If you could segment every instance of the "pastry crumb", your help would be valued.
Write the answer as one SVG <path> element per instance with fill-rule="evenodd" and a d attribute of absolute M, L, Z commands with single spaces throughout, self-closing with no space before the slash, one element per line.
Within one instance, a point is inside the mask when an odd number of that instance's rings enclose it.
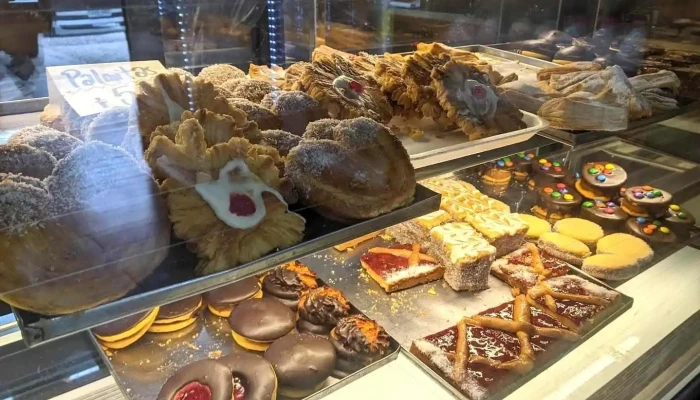
<path fill-rule="evenodd" d="M 434 287 L 432 287 L 428 290 L 428 294 L 433 295 L 433 296 L 437 295 L 437 293 Z"/>
<path fill-rule="evenodd" d="M 217 359 L 221 357 L 222 353 L 222 351 L 220 350 L 216 350 L 208 353 L 208 357 L 211 359 Z"/>

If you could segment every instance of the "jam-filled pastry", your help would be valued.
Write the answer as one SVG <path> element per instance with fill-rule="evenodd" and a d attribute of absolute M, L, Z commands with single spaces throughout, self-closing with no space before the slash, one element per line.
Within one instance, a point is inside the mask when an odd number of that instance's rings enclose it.
<path fill-rule="evenodd" d="M 388 122 L 392 117 L 392 109 L 375 80 L 355 68 L 351 61 L 336 54 L 328 54 L 316 58 L 312 63 L 311 67 L 304 70 L 302 77 L 302 83 L 307 93 L 321 104 L 332 118 L 345 119 L 360 117 L 367 117 L 380 122 Z"/>
<path fill-rule="evenodd" d="M 322 287 L 320 288 L 312 289 L 305 293 L 301 296 L 298 305 L 298 318 L 296 327 L 299 332 L 304 332 L 316 334 L 328 334 L 337 324 L 340 319 L 349 315 L 350 311 L 350 304 L 343 294 L 339 290 L 328 287 Z"/>
<path fill-rule="evenodd" d="M 234 381 L 231 370 L 226 365 L 215 360 L 207 359 L 203 359 L 189 364 L 180 369 L 173 375 L 168 378 L 158 394 L 157 400 L 178 400 L 191 399 L 226 400 L 236 399 L 239 397 L 234 397 Z"/>
<path fill-rule="evenodd" d="M 337 363 L 332 375 L 337 378 L 342 378 L 382 358 L 389 352 L 390 342 L 388 333 L 377 322 L 360 315 L 353 315 L 340 320 L 330 334 L 330 340 L 337 352 Z"/>
<path fill-rule="evenodd" d="M 539 281 L 552 277 L 560 276 L 568 274 L 571 269 L 571 265 L 546 253 L 539 250 L 535 244 L 528 242 L 514 252 L 510 253 L 505 256 L 494 261 L 491 266 L 491 273 L 508 284 L 513 288 L 512 291 L 515 295 L 527 293 L 528 289 L 537 285 Z"/>
<path fill-rule="evenodd" d="M 435 257 L 421 253 L 421 246 L 418 242 L 412 244 L 387 247 L 374 247 L 361 257 L 361 265 L 370 277 L 374 280 L 388 293 L 405 289 L 436 280 L 440 279 L 444 276 L 445 269 Z"/>
<path fill-rule="evenodd" d="M 203 275 L 225 270 L 240 264 L 252 261 L 276 249 L 288 247 L 302 240 L 305 221 L 302 217 L 289 211 L 282 193 L 291 189 L 291 183 L 280 177 L 279 170 L 275 165 L 281 161 L 279 154 L 274 148 L 260 145 L 251 145 L 247 139 L 234 137 L 227 142 L 207 148 L 204 129 L 197 119 L 191 118 L 182 122 L 173 140 L 164 135 L 154 138 L 146 153 L 146 159 L 151 167 L 166 177 L 161 189 L 166 192 L 170 218 L 173 222 L 175 235 L 188 242 L 200 259 L 196 272 Z"/>
<path fill-rule="evenodd" d="M 250 63 L 248 76 L 249 75 L 250 79 L 268 82 L 275 86 L 279 88 L 284 83 L 285 77 L 285 69 L 277 65 L 272 65 L 269 67 L 266 65 L 257 65 Z"/>
<path fill-rule="evenodd" d="M 301 295 L 309 290 L 318 288 L 317 275 L 305 265 L 297 261 L 294 261 L 275 268 L 263 278 L 262 287 L 265 297 L 277 299 L 293 310 L 297 311 Z"/>
<path fill-rule="evenodd" d="M 495 88 L 490 82 L 488 76 L 470 64 L 451 61 L 442 66 L 435 68 L 432 73 L 432 85 L 440 104 L 447 112 L 448 118 L 459 126 L 462 131 L 472 140 L 500 133 L 522 129 L 526 125 L 521 121 L 522 113 L 505 98 L 501 98 L 495 93 Z"/>
<path fill-rule="evenodd" d="M 285 70 L 284 79 L 280 86 L 280 89 L 290 91 L 303 90 L 302 80 L 302 76 L 305 70 L 306 69 L 311 67 L 311 63 L 307 62 L 300 61 L 295 63 L 291 65 Z"/>

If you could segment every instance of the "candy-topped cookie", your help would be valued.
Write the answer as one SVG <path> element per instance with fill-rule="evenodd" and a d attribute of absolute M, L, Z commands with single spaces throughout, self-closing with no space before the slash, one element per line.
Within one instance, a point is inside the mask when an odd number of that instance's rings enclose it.
<path fill-rule="evenodd" d="M 616 203 L 611 201 L 592 200 L 588 200 L 583 202 L 581 210 L 581 217 L 596 223 L 602 227 L 607 233 L 619 232 L 622 228 L 625 222 L 629 217 Z"/>
<path fill-rule="evenodd" d="M 536 157 L 534 153 L 529 153 L 521 152 L 509 157 L 505 157 L 511 160 L 513 164 L 512 171 L 513 178 L 517 181 L 522 182 L 526 181 L 532 170 L 532 160 Z"/>
<path fill-rule="evenodd" d="M 553 178 L 560 181 L 568 174 L 568 170 L 561 161 L 550 160 L 546 158 L 534 158 L 532 162 L 531 161 L 532 169 L 534 174 L 545 175 Z"/>
<path fill-rule="evenodd" d="M 671 229 L 677 236 L 685 238 L 690 235 L 690 231 L 694 226 L 697 219 L 685 209 L 676 204 L 671 204 L 663 218 L 663 224 Z"/>
<path fill-rule="evenodd" d="M 636 186 L 628 188 L 624 192 L 621 204 L 622 210 L 633 216 L 638 217 L 657 218 L 662 216 L 667 212 L 668 208 L 672 201 L 673 197 L 669 192 L 646 185 L 644 186 Z"/>
<path fill-rule="evenodd" d="M 617 164 L 608 162 L 590 162 L 583 165 L 580 179 L 576 183 L 576 188 L 583 197 L 590 199 L 607 201 L 615 197 L 619 193 L 619 189 L 623 186 L 627 179 L 627 174 L 625 170 Z"/>
<path fill-rule="evenodd" d="M 674 243 L 677 239 L 675 233 L 668 227 L 663 225 L 662 220 L 653 220 L 642 217 L 628 219 L 626 226 L 628 232 L 646 241 L 653 247 L 660 245 Z"/>
<path fill-rule="evenodd" d="M 539 193 L 539 198 L 537 203 L 532 210 L 535 215 L 552 222 L 571 217 L 575 214 L 582 201 L 582 197 L 573 189 L 563 183 L 556 183 L 558 184 L 544 186 Z"/>
<path fill-rule="evenodd" d="M 493 162 L 484 164 L 481 174 L 481 181 L 487 185 L 506 185 L 510 182 L 514 165 L 514 164 L 508 156 Z"/>

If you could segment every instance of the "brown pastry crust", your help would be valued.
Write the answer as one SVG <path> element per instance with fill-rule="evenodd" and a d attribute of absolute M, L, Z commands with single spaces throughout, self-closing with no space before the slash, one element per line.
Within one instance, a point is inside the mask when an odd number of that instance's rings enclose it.
<path fill-rule="evenodd" d="M 281 129 L 294 134 L 301 136 L 309 123 L 323 118 L 327 117 L 327 112 L 312 97 L 301 91 L 278 91 L 266 95 L 261 102 L 262 106 L 267 108 L 277 115 L 282 121 Z"/>
<path fill-rule="evenodd" d="M 298 62 L 291 65 L 285 70 L 284 81 L 280 86 L 280 89 L 288 91 L 304 90 L 302 82 L 302 76 L 305 70 L 306 69 L 311 67 L 311 63 L 305 62 Z"/>
<path fill-rule="evenodd" d="M 376 247 L 371 249 L 361 257 L 361 265 L 370 277 L 374 280 L 388 293 L 405 289 L 443 278 L 445 269 L 438 260 L 426 254 L 421 254 L 421 244 L 415 243 L 414 244 L 393 246 L 388 248 Z"/>
<path fill-rule="evenodd" d="M 283 68 L 276 65 L 269 67 L 266 65 L 256 65 L 251 63 L 249 66 L 249 72 L 248 74 L 251 79 L 268 82 L 277 87 L 279 87 L 284 83 L 285 75 L 285 71 Z"/>
<path fill-rule="evenodd" d="M 444 65 L 450 60 L 450 56 L 444 53 L 436 55 L 430 53 L 420 52 L 415 52 L 414 54 L 407 56 L 401 74 L 406 84 L 407 95 L 411 99 L 413 106 L 420 116 L 431 118 L 444 127 L 449 127 L 453 125 L 452 121 L 447 117 L 447 113 L 440 105 L 435 90 L 431 85 L 431 74 L 433 69 Z"/>
<path fill-rule="evenodd" d="M 394 109 L 393 113 L 407 118 L 420 116 L 416 109 L 411 97 L 407 93 L 408 89 L 403 77 L 402 73 L 405 63 L 404 57 L 397 54 L 385 53 L 383 57 L 377 58 L 374 71 L 377 77 L 377 81 L 380 86 L 381 90 L 385 93 Z"/>

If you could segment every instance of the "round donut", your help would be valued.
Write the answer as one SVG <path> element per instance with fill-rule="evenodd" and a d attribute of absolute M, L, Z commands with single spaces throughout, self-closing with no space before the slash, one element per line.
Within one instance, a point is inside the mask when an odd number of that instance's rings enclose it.
<path fill-rule="evenodd" d="M 282 129 L 293 134 L 301 136 L 309 123 L 327 117 L 327 113 L 319 104 L 319 103 L 307 94 L 300 91 L 276 91 L 270 93 L 264 97 L 260 104 L 269 109 L 281 118 L 282 122 Z"/>
<path fill-rule="evenodd" d="M 0 145 L 0 173 L 6 173 L 19 174 L 40 179 L 44 179 L 52 174 L 53 170 L 57 163 L 56 158 L 47 152 L 24 144 L 8 144 L 6 145 Z"/>
<path fill-rule="evenodd" d="M 214 360 L 200 360 L 187 365 L 179 370 L 166 381 L 158 395 L 157 400 L 176 400 L 194 398 L 198 399 L 217 400 L 229 400 L 233 399 L 233 383 L 231 371 L 226 365 Z"/>
<path fill-rule="evenodd" d="M 415 174 L 408 155 L 400 140 L 393 135 L 387 127 L 368 118 L 361 117 L 340 122 L 332 131 L 333 135 L 332 140 L 304 140 L 288 154 L 285 165 L 285 173 L 294 183 L 299 192 L 302 202 L 328 218 L 343 221 L 372 218 L 408 204 L 412 201 L 415 191 Z"/>
<path fill-rule="evenodd" d="M 240 351 L 218 359 L 217 362 L 221 363 L 229 368 L 233 377 L 234 395 L 235 399 L 243 398 L 247 400 L 276 400 L 278 383 L 273 366 L 262 356 Z"/>

